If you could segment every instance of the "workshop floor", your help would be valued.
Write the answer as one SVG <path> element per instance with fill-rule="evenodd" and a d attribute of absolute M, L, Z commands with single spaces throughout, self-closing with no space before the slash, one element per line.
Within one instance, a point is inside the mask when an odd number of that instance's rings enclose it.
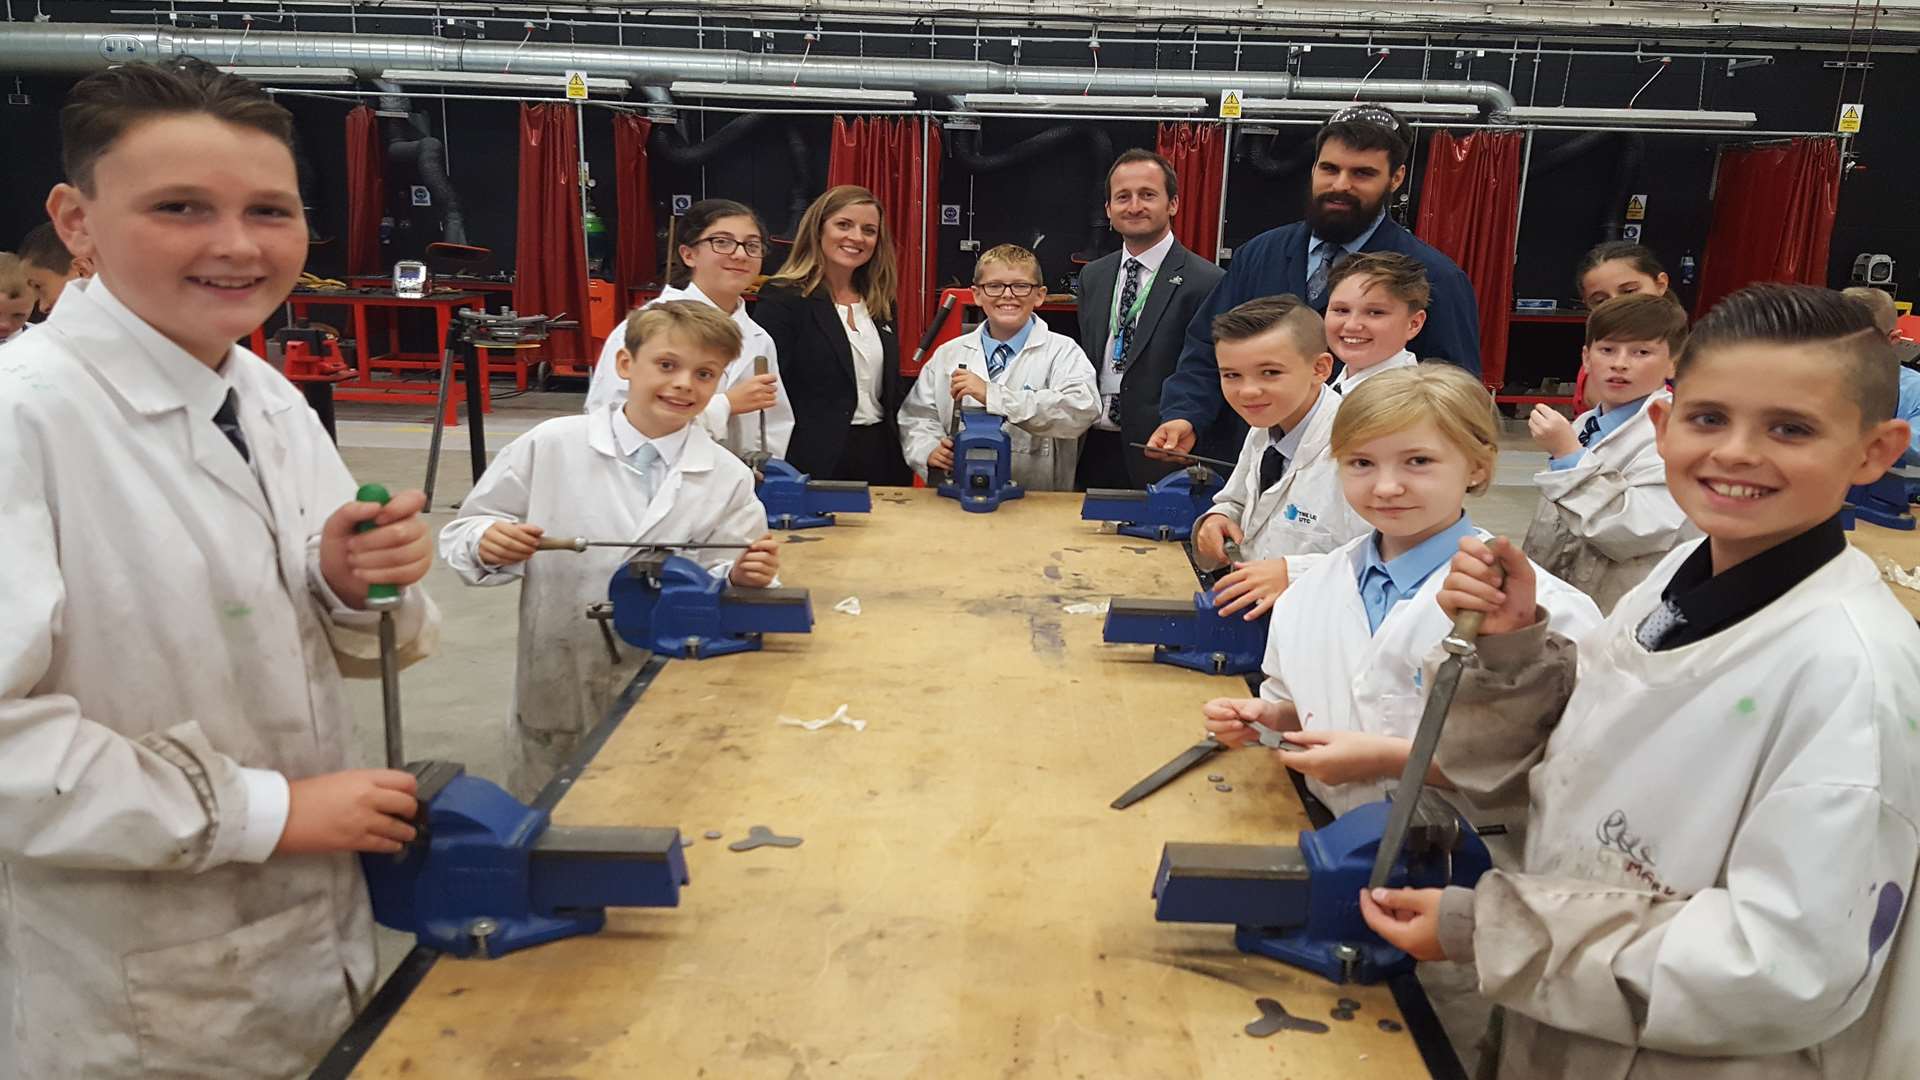
<path fill-rule="evenodd" d="M 437 562 L 426 583 L 444 617 L 439 654 L 403 674 L 403 714 L 407 757 L 449 759 L 465 763 L 469 771 L 504 784 L 507 771 L 507 723 L 513 683 L 518 591 L 514 586 L 484 589 L 467 587 Z M 342 456 L 356 480 L 382 482 L 395 489 L 421 486 L 431 431 L 431 410 L 415 407 L 342 404 L 337 425 Z M 1537 500 L 1530 478 L 1545 462 L 1522 432 L 1505 437 L 1495 485 L 1485 496 L 1469 501 L 1469 514 L 1485 529 L 1517 537 L 1523 534 Z M 496 402 L 483 424 L 489 447 L 497 449 L 544 419 L 577 411 L 583 398 L 578 392 L 528 393 Z M 446 430 L 431 521 L 435 532 L 455 515 L 452 509 L 471 487 L 466 426 Z M 378 765 L 384 758 L 379 682 L 359 680 L 349 686 L 356 719 L 357 764 Z M 379 942 L 382 977 L 404 956 L 411 939 L 383 931 Z"/>

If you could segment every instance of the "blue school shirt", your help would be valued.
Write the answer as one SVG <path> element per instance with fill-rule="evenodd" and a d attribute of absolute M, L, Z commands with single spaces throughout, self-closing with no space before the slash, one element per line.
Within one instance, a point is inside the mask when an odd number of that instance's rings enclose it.
<path fill-rule="evenodd" d="M 1613 408 L 1597 407 L 1598 419 L 1598 428 L 1588 444 L 1597 443 L 1631 419 L 1641 410 L 1651 394 L 1634 401 Z M 1582 458 L 1589 447 L 1583 446 L 1573 453 L 1563 457 L 1550 458 L 1548 463 L 1551 470 L 1562 470 L 1574 467 Z M 1574 420 L 1574 428 L 1577 433 L 1593 412 L 1589 411 Z"/>
<path fill-rule="evenodd" d="M 991 336 L 991 323 L 983 321 L 979 330 L 979 334 L 983 357 L 990 359 L 997 345 L 1005 344 L 1011 347 L 1012 352 L 1007 361 L 1009 365 L 1021 354 L 1038 320 L 1037 316 L 1030 316 L 1028 321 L 1012 338 L 1005 342 L 1000 342 Z M 987 377 L 983 371 L 982 377 Z"/>
<path fill-rule="evenodd" d="M 1375 633 L 1388 614 L 1398 603 L 1412 597 L 1432 574 L 1446 566 L 1459 550 L 1460 539 L 1477 531 L 1464 511 L 1455 524 L 1390 561 L 1381 559 L 1378 546 L 1380 537 L 1377 530 L 1364 548 L 1365 559 L 1357 574 L 1357 586 L 1368 618 L 1370 634 Z"/>

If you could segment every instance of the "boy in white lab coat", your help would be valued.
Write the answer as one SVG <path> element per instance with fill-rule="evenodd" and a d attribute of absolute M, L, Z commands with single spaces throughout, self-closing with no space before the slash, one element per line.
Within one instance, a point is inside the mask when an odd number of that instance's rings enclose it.
<path fill-rule="evenodd" d="M 1306 775 L 1310 789 L 1337 814 L 1384 797 L 1387 781 L 1400 776 L 1423 705 L 1421 663 L 1450 627 L 1436 601 L 1443 570 L 1465 537 L 1485 537 L 1463 510 L 1466 495 L 1484 492 L 1491 481 L 1498 445 L 1489 395 L 1473 376 L 1456 367 L 1435 363 L 1369 377 L 1337 410 L 1330 438 L 1345 498 L 1372 528 L 1320 560 L 1284 592 L 1272 611 L 1260 698 L 1211 700 L 1203 708 L 1207 729 L 1228 745 L 1244 745 L 1254 738 L 1249 722 L 1296 733 L 1289 738 L 1306 750 L 1279 752 L 1278 761 Z M 1598 611 L 1584 595 L 1542 571 L 1542 602 L 1557 627 L 1576 639 L 1601 621 Z"/>
<path fill-rule="evenodd" d="M 1053 332 L 1034 313 L 1047 298 L 1037 257 L 1025 248 L 1006 243 L 981 254 L 974 271 L 974 294 L 986 317 L 980 329 L 944 343 L 926 363 L 898 413 L 903 453 L 909 465 L 924 479 L 930 469 L 951 470 L 954 449 L 949 433 L 954 410 L 965 400 L 1005 419 L 1010 438 L 1012 479 L 1032 491 L 1071 491 L 1078 457 L 1078 440 L 1098 416 L 1101 404 L 1093 366 L 1075 339 Z"/>
<path fill-rule="evenodd" d="M 1407 345 L 1424 328 L 1431 299 L 1431 287 L 1424 265 L 1410 256 L 1393 252 L 1364 252 L 1343 257 L 1331 270 L 1325 323 L 1327 345 L 1344 366 L 1332 386 L 1344 396 L 1370 376 L 1418 363 Z"/>
<path fill-rule="evenodd" d="M 738 327 L 711 304 L 683 300 L 658 303 L 632 313 L 622 328 L 625 345 L 615 359 L 629 392 L 593 413 L 547 420 L 502 449 L 439 539 L 442 558 L 470 585 L 490 586 L 522 581 L 513 727 L 518 753 L 508 787 L 530 799 L 571 755 L 580 738 L 602 720 L 630 671 L 609 658 L 597 625 L 584 615 L 589 605 L 606 600 L 609 579 L 636 551 L 618 546 L 535 553 L 542 537 L 752 545 L 737 561 L 728 549 L 691 549 L 681 552 L 737 585 L 763 587 L 773 583 L 778 553 L 748 467 L 718 445 L 698 421 L 741 347 Z"/>
<path fill-rule="evenodd" d="M 1371 528 L 1346 502 L 1330 447 L 1330 436 L 1341 397 L 1325 385 L 1332 365 L 1321 317 L 1295 296 L 1251 299 L 1213 319 L 1223 396 L 1249 427 L 1235 469 L 1193 530 L 1196 559 L 1204 570 L 1227 563 L 1226 541 L 1238 543 L 1245 558 L 1214 585 L 1218 614 L 1223 617 L 1242 612 L 1249 621 L 1265 616 L 1293 577 L 1302 573 L 1319 557 Z"/>
<path fill-rule="evenodd" d="M 1535 407 L 1527 423 L 1536 443 L 1550 455 L 1547 468 L 1534 476 L 1542 497 L 1522 547 L 1526 554 L 1544 568 L 1586 592 L 1605 613 L 1679 543 L 1699 536 L 1668 491 L 1665 466 L 1655 442 L 1649 404 L 1672 402 L 1665 384 L 1688 335 L 1685 310 L 1665 296 L 1629 293 L 1602 303 L 1587 321 L 1583 364 L 1587 373 L 1586 394 L 1598 405 L 1570 423 L 1563 414 L 1543 404 Z"/>
<path fill-rule="evenodd" d="M 1827 290 L 1767 283 L 1732 294 L 1700 320 L 1679 362 L 1673 401 L 1649 404 L 1672 494 L 1707 538 L 1678 548 L 1618 604 L 1603 627 L 1574 648 L 1539 623 L 1533 567 L 1508 543 L 1464 545 L 1440 598 L 1444 609 L 1487 611 L 1476 664 L 1467 669 L 1435 766 L 1464 794 L 1488 805 L 1531 803 L 1524 872 L 1495 871 L 1470 890 L 1379 890 L 1360 899 L 1371 927 L 1417 957 L 1474 964 L 1482 993 L 1505 1007 L 1502 1075 L 1666 1078 L 1909 1078 L 1920 1055 L 1915 936 L 1901 928 L 1914 883 L 1920 814 L 1920 635 L 1867 556 L 1849 547 L 1838 516 L 1849 485 L 1877 478 L 1907 445 L 1907 424 L 1893 418 L 1898 386 L 1890 346 L 1858 306 Z"/>
<path fill-rule="evenodd" d="M 47 202 L 63 242 L 98 275 L 70 285 L 49 320 L 0 354 L 0 598 L 0 984 L 14 983 L 12 1056 L 0 1073 L 25 1077 L 304 1076 L 372 993 L 375 967 L 370 910 L 355 851 L 394 852 L 413 835 L 414 779 L 404 771 L 347 769 L 352 728 L 342 676 L 377 672 L 377 615 L 364 609 L 370 584 L 413 585 L 432 565 L 419 492 L 365 504 L 325 432 L 297 391 L 260 358 L 235 345 L 285 298 L 302 266 L 308 241 L 291 149 L 292 118 L 254 85 L 195 60 L 165 66 L 132 63 L 86 77 L 69 92 L 61 117 L 65 176 Z M 395 621 L 403 663 L 433 647 L 438 617 L 422 591 L 405 587 Z"/>

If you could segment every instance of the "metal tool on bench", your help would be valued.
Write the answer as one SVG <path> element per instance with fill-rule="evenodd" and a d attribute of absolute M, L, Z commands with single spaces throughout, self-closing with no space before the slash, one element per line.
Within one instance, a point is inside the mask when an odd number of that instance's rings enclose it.
<path fill-rule="evenodd" d="M 1301 832 L 1297 846 L 1168 843 L 1154 881 L 1159 921 L 1235 924 L 1238 948 L 1320 973 L 1337 982 L 1373 982 L 1412 969 L 1413 960 L 1375 935 L 1362 918 L 1357 897 L 1363 888 L 1471 886 L 1492 866 L 1489 854 L 1472 827 L 1424 784 L 1466 661 L 1473 653 L 1483 614 L 1462 611 L 1442 645 L 1448 655 L 1434 675 L 1420 723 L 1394 798 L 1357 807 L 1323 829 Z"/>
<path fill-rule="evenodd" d="M 869 484 L 862 481 L 814 480 L 783 459 L 767 460 L 761 467 L 756 493 L 766 510 L 770 526 L 777 529 L 795 530 L 835 525 L 836 513 L 870 513 L 872 506 Z"/>
<path fill-rule="evenodd" d="M 390 584 L 372 584 L 367 589 L 366 609 L 378 612 L 379 665 L 381 674 L 387 762 L 388 768 L 402 768 L 405 760 L 401 723 L 396 636 L 394 611 L 401 603 L 398 588 Z M 358 488 L 355 500 L 386 505 L 390 500 L 390 493 L 383 485 L 366 483 Z M 376 527 L 371 519 L 355 526 L 356 533 L 365 533 Z"/>
<path fill-rule="evenodd" d="M 1117 531 L 1123 535 L 1161 541 L 1183 541 L 1191 539 L 1193 523 L 1212 506 L 1214 498 L 1224 486 L 1223 476 L 1207 463 L 1196 462 L 1149 485 L 1145 490 L 1090 488 L 1086 491 L 1081 513 L 1082 520 L 1120 521 Z"/>
<path fill-rule="evenodd" d="M 671 552 L 690 549 L 745 548 L 745 544 L 667 544 L 549 538 L 541 540 L 540 550 L 582 550 L 596 546 L 633 547 L 639 552 L 611 576 L 607 602 L 589 607 L 588 616 L 608 625 L 629 645 L 684 659 L 702 659 L 760 649 L 764 633 L 810 633 L 813 624 L 809 590 L 792 588 L 739 588 L 709 573 L 702 565 Z"/>
<path fill-rule="evenodd" d="M 1022 498 L 1026 491 L 1011 478 L 1011 441 L 1002 417 L 988 412 L 982 407 L 961 404 L 955 413 L 959 433 L 953 437 L 953 467 L 947 479 L 938 485 L 937 494 L 956 499 L 965 511 L 979 513 L 992 512 L 1004 501 Z"/>
<path fill-rule="evenodd" d="M 365 854 L 361 857 L 376 920 L 389 928 L 414 933 L 421 944 L 462 957 L 491 958 L 556 939 L 600 931 L 608 907 L 673 907 L 689 878 L 678 828 L 552 828 L 547 810 L 528 808 L 491 782 L 466 774 L 461 764 L 429 760 L 408 766 L 418 780 L 417 836 L 398 855 Z"/>
<path fill-rule="evenodd" d="M 427 509 L 431 512 L 445 423 L 446 399 L 456 361 L 465 366 L 465 394 L 472 480 L 477 483 L 487 467 L 486 448 L 482 415 L 482 381 L 488 377 L 481 346 L 511 347 L 547 341 L 552 331 L 578 329 L 578 321 L 562 321 L 565 316 L 520 315 L 508 308 L 494 314 L 465 308 L 455 311 L 455 323 L 448 329 L 447 347 L 442 359 L 424 487 L 427 498 Z M 456 349 L 464 354 L 456 358 Z"/>
<path fill-rule="evenodd" d="M 767 410 L 763 408 L 757 411 L 758 441 L 754 449 L 745 452 L 740 455 L 742 459 L 756 474 L 756 479 L 761 478 L 762 467 L 774 457 L 769 448 L 767 432 Z M 759 355 L 753 359 L 753 369 L 755 378 L 770 374 L 770 361 L 767 356 Z"/>
<path fill-rule="evenodd" d="M 948 485 L 957 473 L 958 451 L 957 441 L 961 430 L 963 406 L 956 398 L 949 422 L 947 437 L 953 455 L 953 463 L 945 470 L 929 467 L 927 475 L 928 486 L 935 488 L 937 492 Z M 967 364 L 963 361 L 956 364 L 956 371 L 968 371 Z"/>
<path fill-rule="evenodd" d="M 1916 529 L 1916 520 L 1911 511 L 1913 496 L 1920 487 L 1920 473 L 1896 466 L 1874 482 L 1850 487 L 1842 510 L 1843 524 L 1850 529 L 1856 518 L 1890 529 L 1908 531 Z"/>
<path fill-rule="evenodd" d="M 337 440 L 333 384 L 353 377 L 355 372 L 347 362 L 340 341 L 339 331 L 333 327 L 300 319 L 274 332 L 272 341 L 278 348 L 280 368 L 287 379 L 298 387 L 331 439 Z"/>
<path fill-rule="evenodd" d="M 1217 611 L 1216 594 L 1211 590 L 1194 593 L 1190 601 L 1149 598 L 1114 598 L 1110 603 L 1102 634 L 1107 643 L 1154 644 L 1154 661 L 1217 675 L 1244 674 L 1260 670 L 1264 656 L 1270 615 L 1249 622 L 1236 614 L 1223 617 Z"/>
<path fill-rule="evenodd" d="M 1111 809 L 1124 809 L 1156 792 L 1226 747 L 1211 735 L 1182 752 L 1167 763 L 1130 788 L 1110 804 Z M 1257 733 L 1259 746 L 1290 752 L 1305 751 L 1308 747 L 1291 741 L 1279 732 L 1254 722 L 1250 727 Z"/>

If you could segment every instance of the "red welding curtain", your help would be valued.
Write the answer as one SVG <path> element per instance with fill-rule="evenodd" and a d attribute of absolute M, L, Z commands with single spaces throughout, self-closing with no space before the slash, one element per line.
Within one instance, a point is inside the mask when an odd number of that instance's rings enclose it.
<path fill-rule="evenodd" d="M 1840 157 L 1838 141 L 1832 138 L 1802 138 L 1780 145 L 1724 149 L 1716 173 L 1713 217 L 1706 248 L 1695 312 L 1697 317 L 1729 293 L 1756 281 L 1779 281 L 1821 285 L 1826 284 L 1831 233 L 1837 211 Z"/>
<path fill-rule="evenodd" d="M 846 119 L 837 115 L 834 119 L 827 185 L 854 184 L 868 188 L 878 199 L 897 248 L 899 291 L 895 321 L 903 364 L 908 361 L 931 314 L 932 299 L 936 291 L 932 278 L 931 255 L 936 250 L 938 222 L 935 216 L 940 182 L 941 134 L 937 124 L 927 123 L 922 144 L 922 120 L 910 117 Z"/>
<path fill-rule="evenodd" d="M 1157 151 L 1173 164 L 1178 182 L 1180 206 L 1173 224 L 1174 237 L 1185 247 L 1206 259 L 1216 260 L 1219 241 L 1220 201 L 1224 163 L 1224 126 L 1216 124 L 1163 123 L 1158 126 Z"/>
<path fill-rule="evenodd" d="M 620 113 L 614 116 L 617 227 L 616 252 L 620 281 L 628 289 L 662 282 L 662 269 L 657 255 L 654 208 L 651 197 L 647 146 L 651 128 L 650 120 L 636 115 Z"/>
<path fill-rule="evenodd" d="M 1452 259 L 1468 277 L 1476 296 L 1479 321 L 1482 382 L 1496 389 L 1503 383 L 1512 297 L 1521 161 L 1525 136 L 1518 132 L 1477 131 L 1460 139 L 1443 129 L 1432 136 L 1421 192 L 1416 235 Z"/>
<path fill-rule="evenodd" d="M 347 217 L 347 273 L 351 275 L 370 275 L 384 272 L 380 243 L 380 222 L 385 213 L 384 152 L 378 119 L 371 107 L 361 106 L 351 110 L 346 117 Z"/>
<path fill-rule="evenodd" d="M 524 314 L 566 315 L 585 324 L 589 316 L 585 249 L 578 178 L 576 119 L 570 105 L 522 105 L 520 122 L 521 148 L 519 161 L 515 309 Z M 570 361 L 591 366 L 594 356 L 580 330 L 553 333 L 544 353 L 549 360 Z"/>

